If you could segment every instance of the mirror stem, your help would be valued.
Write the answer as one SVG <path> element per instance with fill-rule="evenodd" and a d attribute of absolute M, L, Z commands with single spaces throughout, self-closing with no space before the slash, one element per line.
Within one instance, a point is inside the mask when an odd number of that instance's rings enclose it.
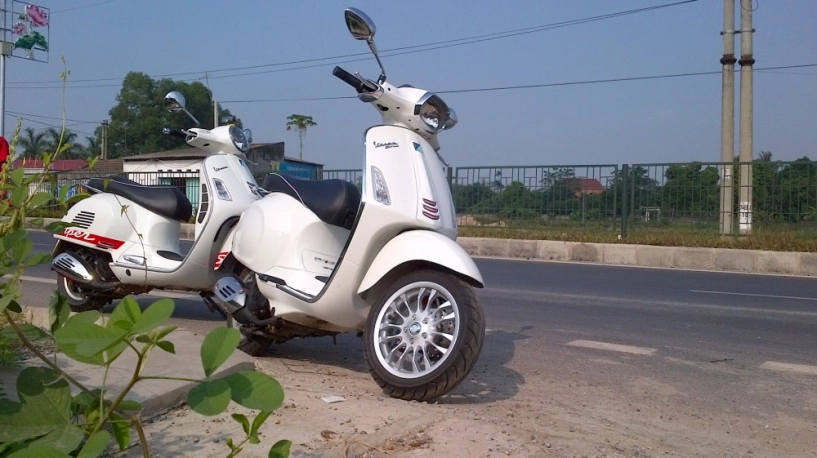
<path fill-rule="evenodd" d="M 378 80 L 378 84 L 381 84 L 386 81 L 386 73 L 382 63 L 379 57 L 375 44 L 373 40 L 369 39 L 367 42 L 381 70 L 381 74 Z"/>

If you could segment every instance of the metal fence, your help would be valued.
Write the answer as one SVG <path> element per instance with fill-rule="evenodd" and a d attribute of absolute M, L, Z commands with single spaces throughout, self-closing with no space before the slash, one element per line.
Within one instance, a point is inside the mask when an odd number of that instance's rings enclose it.
<path fill-rule="evenodd" d="M 817 162 L 804 159 L 791 162 L 756 161 L 752 163 L 670 163 L 658 164 L 462 167 L 449 169 L 450 182 L 460 226 L 614 232 L 625 236 L 632 231 L 669 231 L 720 235 L 722 224 L 728 224 L 736 234 L 741 223 L 750 220 L 753 230 L 784 227 L 806 231 L 808 236 L 817 238 Z M 346 179 L 360 184 L 361 170 L 325 170 L 323 177 Z M 752 184 L 742 186 L 751 197 L 750 207 L 741 199 L 741 170 L 751 170 Z M 722 207 L 721 192 L 731 195 L 731 206 Z M 723 173 L 732 175 L 732 188 L 724 187 Z"/>
<path fill-rule="evenodd" d="M 817 162 L 805 158 L 791 162 L 756 161 L 752 163 L 674 163 L 652 164 L 462 167 L 448 169 L 448 174 L 460 227 L 496 227 L 514 229 L 543 229 L 610 232 L 625 235 L 634 231 L 678 231 L 720 235 L 722 225 L 729 224 L 736 234 L 741 223 L 751 218 L 752 230 L 785 227 L 806 231 L 807 236 L 817 238 Z M 147 172 L 118 174 L 143 185 L 166 185 L 178 187 L 197 209 L 199 201 L 199 175 L 194 172 Z M 76 173 L 51 174 L 48 181 L 35 191 L 52 192 L 56 197 L 63 185 L 69 185 L 69 197 L 78 192 L 91 176 L 88 172 Z M 362 187 L 363 175 L 361 169 L 324 170 L 322 179 L 343 179 Z M 751 170 L 752 187 L 743 186 L 744 194 L 751 192 L 751 208 L 741 195 L 741 171 Z M 731 195 L 731 209 L 722 203 L 722 194 Z M 725 187 L 724 174 L 732 176 L 732 187 Z"/>

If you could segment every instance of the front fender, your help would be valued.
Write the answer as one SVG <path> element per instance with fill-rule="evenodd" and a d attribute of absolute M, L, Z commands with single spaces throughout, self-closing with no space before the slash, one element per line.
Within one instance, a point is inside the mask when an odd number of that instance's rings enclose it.
<path fill-rule="evenodd" d="M 368 290 L 395 268 L 400 265 L 414 261 L 424 261 L 439 265 L 471 279 L 481 287 L 484 283 L 480 272 L 472 259 L 458 243 L 443 235 L 435 232 L 423 230 L 415 230 L 402 233 L 388 242 L 378 254 L 369 268 L 358 290 L 358 295 Z"/>

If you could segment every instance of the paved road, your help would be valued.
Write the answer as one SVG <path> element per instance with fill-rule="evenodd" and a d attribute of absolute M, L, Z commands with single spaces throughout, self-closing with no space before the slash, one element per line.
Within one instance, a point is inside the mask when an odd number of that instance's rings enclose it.
<path fill-rule="evenodd" d="M 803 398 L 816 398 L 817 369 L 817 279 L 809 278 L 603 266 L 597 265 L 489 259 L 476 260 L 488 285 L 477 293 L 483 305 L 489 330 L 481 359 L 474 373 L 482 373 L 486 383 L 504 387 L 493 394 L 499 398 L 511 398 L 531 374 L 556 371 L 581 383 L 622 386 L 641 376 L 683 392 L 692 392 L 706 405 L 734 408 L 739 405 L 776 412 L 787 408 L 793 416 L 814 415 L 812 411 L 801 411 Z M 360 341 L 352 335 L 339 337 L 337 346 L 327 346 L 330 338 L 294 341 L 273 351 L 277 354 L 316 359 L 363 369 Z M 177 295 L 175 323 L 197 333 L 222 323 L 218 315 L 211 314 L 194 295 Z M 45 304 L 53 286 L 53 272 L 40 266 L 27 272 L 25 305 Z M 46 233 L 32 233 L 38 251 L 48 251 L 53 244 Z M 759 380 L 775 388 L 774 393 L 747 392 L 745 386 L 756 386 Z M 716 366 L 730 370 L 707 370 Z"/>

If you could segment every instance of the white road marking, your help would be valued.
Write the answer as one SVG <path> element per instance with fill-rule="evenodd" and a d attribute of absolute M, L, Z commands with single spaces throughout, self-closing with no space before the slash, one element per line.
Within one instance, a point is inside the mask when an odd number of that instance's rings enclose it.
<path fill-rule="evenodd" d="M 154 290 L 149 293 L 142 295 L 146 297 L 160 297 L 164 298 L 187 299 L 200 299 L 199 295 L 180 293 L 158 290 Z M 20 280 L 32 282 L 56 285 L 56 279 L 26 276 L 22 276 Z"/>
<path fill-rule="evenodd" d="M 771 298 L 784 299 L 803 300 L 812 301 L 817 301 L 817 298 L 809 297 L 786 296 L 778 295 L 755 294 L 747 293 L 727 292 L 721 291 L 693 290 L 689 292 L 696 293 L 715 294 L 740 296 L 759 297 Z"/>
<path fill-rule="evenodd" d="M 798 364 L 782 363 L 778 362 L 768 361 L 761 364 L 760 368 L 765 369 L 789 372 L 799 373 L 804 374 L 817 375 L 817 366 L 802 365 Z"/>
<path fill-rule="evenodd" d="M 622 345 L 602 342 L 583 340 L 576 340 L 568 343 L 567 345 L 579 347 L 621 352 L 633 354 L 648 355 L 652 355 L 658 350 L 650 348 Z"/>

